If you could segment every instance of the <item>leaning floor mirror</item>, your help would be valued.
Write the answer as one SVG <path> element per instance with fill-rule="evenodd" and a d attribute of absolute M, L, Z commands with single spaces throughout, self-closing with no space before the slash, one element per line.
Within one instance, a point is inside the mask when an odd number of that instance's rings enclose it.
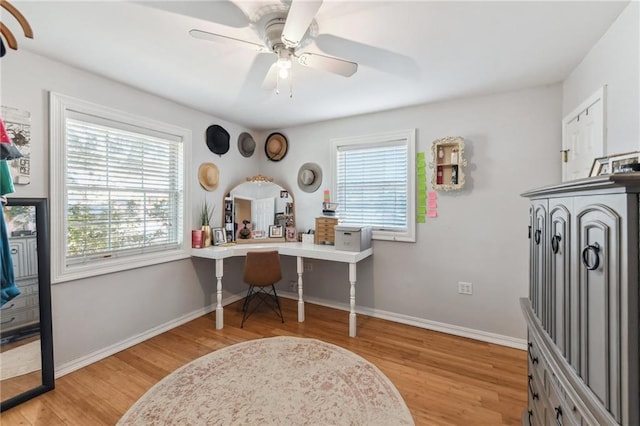
<path fill-rule="evenodd" d="M 2 257 L 2 295 L 0 311 L 0 382 L 1 412 L 54 388 L 54 376 L 51 307 L 51 299 L 47 200 L 43 198 L 9 198 L 3 207 L 1 228 L 2 232 L 0 246 Z"/>

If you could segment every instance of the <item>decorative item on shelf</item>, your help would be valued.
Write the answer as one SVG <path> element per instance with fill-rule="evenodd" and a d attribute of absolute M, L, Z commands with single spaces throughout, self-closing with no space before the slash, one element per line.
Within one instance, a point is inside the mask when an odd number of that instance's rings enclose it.
<path fill-rule="evenodd" d="M 223 228 L 214 228 L 213 231 L 213 244 L 216 246 L 224 244 L 228 243 L 227 242 L 225 229 Z"/>
<path fill-rule="evenodd" d="M 269 238 L 279 238 L 283 237 L 283 227 L 279 225 L 270 225 L 269 228 Z"/>
<path fill-rule="evenodd" d="M 200 215 L 201 227 L 202 232 L 203 230 L 203 246 L 207 247 L 211 246 L 212 242 L 212 236 L 210 224 L 214 208 L 214 207 L 209 205 L 206 199 L 204 199 Z"/>
<path fill-rule="evenodd" d="M 464 158 L 464 139 L 461 137 L 445 137 L 434 141 L 432 145 L 432 153 L 434 161 L 428 164 L 434 171 L 432 179 L 432 185 L 434 190 L 442 190 L 446 191 L 453 190 L 459 190 L 463 188 L 465 183 L 465 177 L 463 169 L 468 163 Z"/>
<path fill-rule="evenodd" d="M 451 154 L 451 164 L 454 165 L 458 163 L 458 152 L 457 148 L 453 148 Z"/>
<path fill-rule="evenodd" d="M 192 230 L 192 248 L 203 248 L 203 231 L 201 230 Z"/>
<path fill-rule="evenodd" d="M 295 242 L 298 240 L 296 227 L 291 226 L 287 226 L 285 229 L 285 240 L 288 242 Z"/>
<path fill-rule="evenodd" d="M 243 220 L 243 228 L 242 228 L 238 231 L 238 235 L 237 238 L 240 239 L 251 239 L 252 235 L 252 225 L 250 221 L 248 220 Z"/>
<path fill-rule="evenodd" d="M 336 216 L 336 211 L 338 207 L 338 203 L 324 202 L 322 208 L 323 206 L 322 212 L 324 216 Z"/>

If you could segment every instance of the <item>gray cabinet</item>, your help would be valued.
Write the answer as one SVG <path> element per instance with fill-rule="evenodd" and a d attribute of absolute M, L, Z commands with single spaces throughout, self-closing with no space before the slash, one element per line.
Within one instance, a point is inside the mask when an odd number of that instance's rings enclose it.
<path fill-rule="evenodd" d="M 555 424 L 598 425 L 607 424 L 640 425 L 640 413 L 638 337 L 639 293 L 640 174 L 632 173 L 591 178 L 527 192 L 522 195 L 531 199 L 530 220 L 530 283 L 529 298 L 520 300 L 529 330 L 529 406 L 523 415 L 523 423 L 536 425 Z"/>
<path fill-rule="evenodd" d="M 36 235 L 31 236 L 13 237 L 9 238 L 9 244 L 14 270 L 15 282 L 21 293 L 3 306 L 0 310 L 0 322 L 2 326 L 2 339 L 20 329 L 37 325 L 39 320 L 38 267 Z"/>

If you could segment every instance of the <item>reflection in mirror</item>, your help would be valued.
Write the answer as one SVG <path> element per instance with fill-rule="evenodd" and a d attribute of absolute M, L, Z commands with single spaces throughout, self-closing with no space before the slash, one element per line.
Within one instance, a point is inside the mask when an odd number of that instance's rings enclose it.
<path fill-rule="evenodd" d="M 53 388 L 54 382 L 53 354 L 51 320 L 47 203 L 44 198 L 30 199 L 11 198 L 3 208 L 2 221 L 2 238 L 0 247 L 2 252 L 2 295 L 0 311 L 0 384 L 1 412 Z"/>
<path fill-rule="evenodd" d="M 283 241 L 283 236 L 270 238 L 270 231 L 274 225 L 287 226 L 295 226 L 294 207 L 293 197 L 289 191 L 269 178 L 261 175 L 257 175 L 236 186 L 226 194 L 224 202 L 225 209 L 224 216 L 225 228 L 227 232 L 227 241 L 248 242 L 257 239 L 268 241 Z"/>

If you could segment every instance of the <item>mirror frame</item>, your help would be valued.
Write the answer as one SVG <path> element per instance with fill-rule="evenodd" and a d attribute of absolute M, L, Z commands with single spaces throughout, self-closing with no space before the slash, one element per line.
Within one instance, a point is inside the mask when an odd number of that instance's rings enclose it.
<path fill-rule="evenodd" d="M 295 212 L 296 208 L 295 198 L 289 188 L 279 183 L 274 181 L 274 178 L 265 176 L 266 175 L 258 174 L 251 177 L 246 177 L 243 181 L 231 186 L 228 190 L 224 192 L 223 197 L 222 222 L 222 226 L 226 233 L 228 232 L 227 228 L 226 216 L 228 212 L 225 205 L 231 196 L 231 192 L 241 185 L 248 183 L 254 183 L 258 184 L 262 183 L 273 184 L 279 186 L 283 190 L 287 191 L 293 205 L 291 212 L 291 216 L 293 217 L 294 225 L 292 226 L 296 226 Z M 273 238 L 267 237 L 259 239 L 243 240 L 239 240 L 235 238 L 235 230 L 233 231 L 234 236 L 233 243 L 255 243 L 284 242 L 286 237 L 278 238 Z"/>
<path fill-rule="evenodd" d="M 51 301 L 50 263 L 49 250 L 48 213 L 48 202 L 46 198 L 8 198 L 5 206 L 34 206 L 36 210 L 36 234 L 38 265 L 38 278 L 40 325 L 41 355 L 41 366 L 42 384 L 1 402 L 0 407 L 0 413 L 19 404 L 55 388 L 55 381 L 53 355 L 52 320 Z"/>

